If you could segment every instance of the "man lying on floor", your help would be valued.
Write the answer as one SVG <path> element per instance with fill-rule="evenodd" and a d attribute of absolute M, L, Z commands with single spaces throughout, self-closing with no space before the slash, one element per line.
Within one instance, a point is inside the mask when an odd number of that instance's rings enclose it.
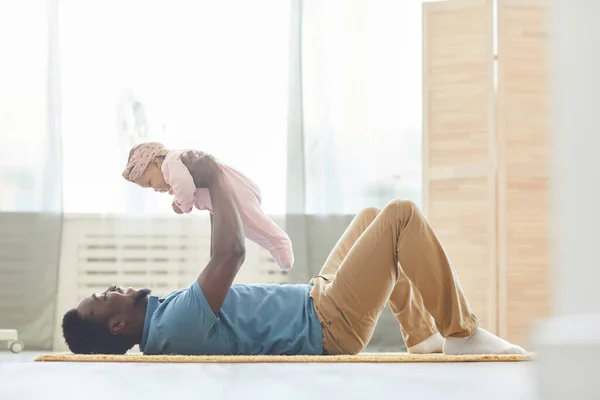
<path fill-rule="evenodd" d="M 402 328 L 404 340 L 410 353 L 480 354 L 485 353 L 520 354 L 526 351 L 478 327 L 478 321 L 462 291 L 455 271 L 431 227 L 414 204 L 408 201 L 395 200 L 381 210 L 373 208 L 363 210 L 354 219 L 332 251 L 319 274 L 307 285 L 281 285 L 275 284 L 231 285 L 245 257 L 244 234 L 238 211 L 217 164 L 211 156 L 196 151 L 183 160 L 193 176 L 196 187 L 208 187 L 214 209 L 210 260 L 189 288 L 174 292 L 164 298 L 152 297 L 148 289 L 123 289 L 113 285 L 104 292 L 90 295 L 65 314 L 63 321 L 63 335 L 73 353 L 124 354 L 137 343 L 145 354 L 220 355 L 251 355 L 258 354 L 291 355 L 355 354 L 363 350 L 371 338 L 379 316 L 388 303 Z"/>

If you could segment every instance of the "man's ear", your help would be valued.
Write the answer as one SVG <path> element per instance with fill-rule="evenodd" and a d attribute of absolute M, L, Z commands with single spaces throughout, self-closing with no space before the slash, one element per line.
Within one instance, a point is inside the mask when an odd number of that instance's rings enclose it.
<path fill-rule="evenodd" d="M 109 324 L 110 330 L 112 334 L 116 334 L 120 332 L 125 328 L 126 324 L 125 320 L 119 316 L 112 318 L 109 322 Z"/>

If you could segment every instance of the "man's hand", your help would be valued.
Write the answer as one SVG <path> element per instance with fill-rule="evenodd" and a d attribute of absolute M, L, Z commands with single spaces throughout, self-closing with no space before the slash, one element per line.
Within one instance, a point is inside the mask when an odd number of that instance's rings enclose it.
<path fill-rule="evenodd" d="M 187 150 L 181 157 L 181 161 L 188 169 L 193 178 L 195 186 L 198 188 L 208 188 L 218 180 L 221 174 L 221 169 L 214 157 L 207 153 L 194 150 Z"/>

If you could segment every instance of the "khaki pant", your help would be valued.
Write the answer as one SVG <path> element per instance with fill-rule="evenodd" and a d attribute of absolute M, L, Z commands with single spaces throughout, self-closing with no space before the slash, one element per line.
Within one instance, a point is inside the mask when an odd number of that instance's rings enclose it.
<path fill-rule="evenodd" d="M 432 229 L 413 202 L 396 200 L 390 203 L 381 211 L 374 208 L 363 210 L 354 219 L 332 251 L 319 274 L 312 279 L 313 287 L 311 293 L 317 314 L 323 328 L 324 347 L 327 354 L 356 354 L 363 350 L 370 340 L 379 316 L 388 302 L 400 325 L 405 344 L 409 347 L 419 343 L 439 331 L 443 337 L 465 337 L 471 335 L 477 327 L 477 318 L 472 312 L 448 258 Z"/>

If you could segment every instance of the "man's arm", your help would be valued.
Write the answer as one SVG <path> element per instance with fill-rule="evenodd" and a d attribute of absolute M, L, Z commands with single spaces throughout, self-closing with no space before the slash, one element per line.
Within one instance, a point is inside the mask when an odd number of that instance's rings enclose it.
<path fill-rule="evenodd" d="M 240 216 L 232 196 L 219 167 L 211 156 L 200 153 L 181 159 L 190 171 L 198 187 L 207 187 L 209 191 L 213 208 L 213 218 L 214 224 L 212 228 L 211 243 L 211 259 L 198 278 L 199 285 L 213 312 L 219 312 L 224 302 L 228 292 L 245 258 L 245 240 Z"/>
<path fill-rule="evenodd" d="M 212 259 L 213 253 L 213 239 L 212 241 L 213 233 L 213 216 L 211 212 L 210 217 L 210 256 Z"/>

